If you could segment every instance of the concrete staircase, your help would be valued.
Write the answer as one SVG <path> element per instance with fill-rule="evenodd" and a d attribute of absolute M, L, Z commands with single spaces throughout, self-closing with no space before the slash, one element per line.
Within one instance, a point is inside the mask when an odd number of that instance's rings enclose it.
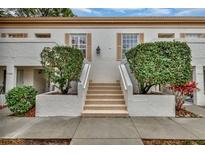
<path fill-rule="evenodd" d="M 119 82 L 113 83 L 94 83 L 90 82 L 85 102 L 84 111 L 82 112 L 82 116 L 85 117 L 128 117 L 128 115 L 127 106 L 125 105 L 124 96 L 120 86 L 120 84 Z"/>

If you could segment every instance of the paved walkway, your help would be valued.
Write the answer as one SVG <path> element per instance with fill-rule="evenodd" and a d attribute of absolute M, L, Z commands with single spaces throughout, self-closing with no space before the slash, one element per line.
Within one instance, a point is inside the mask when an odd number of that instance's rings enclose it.
<path fill-rule="evenodd" d="M 200 139 L 205 140 L 205 108 L 197 107 L 199 106 L 187 106 L 186 109 L 200 115 L 204 118 L 157 118 L 141 117 L 119 118 L 91 118 L 69 117 L 50 117 L 40 118 L 36 117 L 34 118 L 17 117 L 7 116 L 12 113 L 6 108 L 0 111 L 0 138 L 68 138 L 72 138 L 71 144 L 143 144 L 141 139 Z"/>
<path fill-rule="evenodd" d="M 36 118 L 12 117 L 0 116 L 0 138 L 72 138 L 71 144 L 142 144 L 142 138 L 163 139 L 205 139 L 205 118 L 148 118 L 142 117 L 120 118 L 91 118 L 69 117 L 58 117 Z"/>

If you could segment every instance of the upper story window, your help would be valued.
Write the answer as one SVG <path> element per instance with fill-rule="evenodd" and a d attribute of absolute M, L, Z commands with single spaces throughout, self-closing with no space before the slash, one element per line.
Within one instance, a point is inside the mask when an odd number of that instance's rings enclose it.
<path fill-rule="evenodd" d="M 158 38 L 175 38 L 175 34 L 173 33 L 158 33 Z"/>
<path fill-rule="evenodd" d="M 28 36 L 28 34 L 26 33 L 1 33 L 1 38 L 27 38 Z"/>
<path fill-rule="evenodd" d="M 181 33 L 181 37 L 184 38 L 205 38 L 205 33 Z"/>
<path fill-rule="evenodd" d="M 35 37 L 38 38 L 51 38 L 51 34 L 49 33 L 35 33 Z"/>
<path fill-rule="evenodd" d="M 125 57 L 125 53 L 130 49 L 134 47 L 138 44 L 139 41 L 138 40 L 139 35 L 135 33 L 128 33 L 126 34 L 122 34 L 122 59 L 126 58 Z"/>
<path fill-rule="evenodd" d="M 85 58 L 86 56 L 86 51 L 87 43 L 86 34 L 71 34 L 71 43 L 72 47 L 77 48 L 81 50 Z"/>

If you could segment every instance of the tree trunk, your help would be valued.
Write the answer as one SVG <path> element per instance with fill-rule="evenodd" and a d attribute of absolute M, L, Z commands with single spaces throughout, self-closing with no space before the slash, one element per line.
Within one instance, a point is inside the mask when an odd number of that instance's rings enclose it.
<path fill-rule="evenodd" d="M 143 87 L 141 91 L 141 94 L 147 94 L 150 89 L 153 85 L 149 85 L 144 87 Z"/>
<path fill-rule="evenodd" d="M 184 101 L 183 96 L 176 96 L 176 110 L 178 111 L 182 109 L 183 109 L 183 107 Z"/>

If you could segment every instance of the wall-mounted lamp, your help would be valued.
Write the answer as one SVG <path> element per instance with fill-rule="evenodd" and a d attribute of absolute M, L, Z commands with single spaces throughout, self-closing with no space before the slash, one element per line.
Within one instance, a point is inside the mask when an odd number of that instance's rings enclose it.
<path fill-rule="evenodd" d="M 96 54 L 99 55 L 100 55 L 100 52 L 101 50 L 99 46 L 96 48 Z"/>

